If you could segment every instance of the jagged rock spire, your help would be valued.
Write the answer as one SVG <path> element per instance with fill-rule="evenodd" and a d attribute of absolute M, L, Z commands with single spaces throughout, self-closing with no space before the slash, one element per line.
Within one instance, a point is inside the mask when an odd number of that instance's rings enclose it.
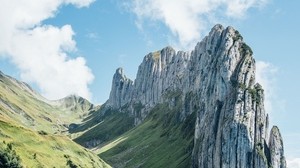
<path fill-rule="evenodd" d="M 285 168 L 286 166 L 286 161 L 284 156 L 284 152 L 283 141 L 278 127 L 277 126 L 273 126 L 273 127 L 271 130 L 269 141 L 270 161 L 273 168 Z"/>
<path fill-rule="evenodd" d="M 132 114 L 135 118 L 136 124 L 141 123 L 151 109 L 156 105 L 162 103 L 174 104 L 173 100 L 166 99 L 165 95 L 170 92 L 179 91 L 182 95 L 180 101 L 185 102 L 185 106 L 182 107 L 180 119 L 183 120 L 194 111 L 196 111 L 196 117 L 193 153 L 193 167 L 197 167 L 216 168 L 220 167 L 231 168 L 266 168 L 270 166 L 284 168 L 286 167 L 283 151 L 279 130 L 271 131 L 270 138 L 268 136 L 268 117 L 264 108 L 264 92 L 262 87 L 255 82 L 255 62 L 251 48 L 244 42 L 242 37 L 238 31 L 231 27 L 224 28 L 222 25 L 217 25 L 212 28 L 211 33 L 200 42 L 196 46 L 194 50 L 190 52 L 176 51 L 169 46 L 159 51 L 147 54 L 140 66 L 134 83 L 126 77 L 119 68 L 114 76 L 112 90 L 107 104 L 115 108 L 119 108 L 127 104 Z M 133 107 L 135 103 L 140 103 L 143 108 L 137 116 Z M 188 99 L 192 93 L 194 99 Z M 270 139 L 269 145 L 266 141 Z"/>
<path fill-rule="evenodd" d="M 126 104 L 130 102 L 132 88 L 133 86 L 133 81 L 129 79 L 126 77 L 122 68 L 118 68 L 115 73 L 113 77 L 112 86 L 109 99 L 106 104 L 114 108 L 119 108 Z"/>

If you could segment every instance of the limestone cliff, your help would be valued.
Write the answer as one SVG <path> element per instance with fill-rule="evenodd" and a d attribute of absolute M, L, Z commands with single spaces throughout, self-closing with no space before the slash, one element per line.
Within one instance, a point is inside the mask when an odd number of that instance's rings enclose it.
<path fill-rule="evenodd" d="M 115 75 L 113 77 L 113 81 L 112 88 L 110 94 L 110 98 L 107 102 L 106 104 L 115 108 L 119 108 L 125 105 L 130 99 L 133 83 L 133 81 L 132 81 L 125 76 L 122 68 L 118 68 L 116 71 Z"/>
<path fill-rule="evenodd" d="M 208 36 L 198 43 L 193 51 L 189 52 L 176 51 L 170 47 L 146 55 L 138 70 L 137 76 L 134 82 L 127 78 L 122 69 L 118 69 L 114 75 L 112 89 L 109 99 L 105 106 L 122 111 L 120 107 L 127 107 L 127 111 L 135 118 L 135 125 L 140 124 L 147 116 L 150 110 L 158 104 L 164 103 L 168 103 L 170 107 L 174 107 L 178 101 L 171 97 L 172 94 L 180 94 L 183 104 L 180 108 L 180 122 L 184 121 L 194 110 L 197 113 L 196 118 L 192 159 L 192 167 L 212 168 L 223 167 L 249 168 L 254 167 L 264 168 L 265 167 L 282 168 L 286 167 L 281 136 L 277 127 L 273 127 L 269 138 L 268 133 L 268 117 L 264 109 L 264 90 L 259 84 L 255 82 L 255 62 L 251 48 L 244 42 L 242 36 L 236 30 L 231 27 L 224 28 L 220 25 L 216 25 L 212 29 Z M 137 110 L 137 104 L 140 106 Z"/>
<path fill-rule="evenodd" d="M 271 132 L 269 142 L 269 148 L 270 154 L 269 156 L 271 161 L 271 165 L 274 167 L 279 168 L 285 168 L 286 166 L 286 161 L 284 155 L 283 143 L 281 135 L 279 131 L 278 127 L 274 126 L 271 130 Z"/>

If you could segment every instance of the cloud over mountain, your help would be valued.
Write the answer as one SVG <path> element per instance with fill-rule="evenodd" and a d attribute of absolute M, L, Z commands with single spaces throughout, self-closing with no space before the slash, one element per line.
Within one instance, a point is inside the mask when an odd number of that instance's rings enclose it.
<path fill-rule="evenodd" d="M 264 5 L 268 0 L 171 0 L 130 0 L 126 3 L 129 8 L 137 17 L 137 21 L 138 25 L 143 25 L 143 22 L 149 20 L 154 21 L 158 21 L 164 23 L 171 31 L 173 35 L 177 37 L 180 44 L 183 48 L 194 46 L 195 42 L 199 41 L 204 32 L 213 25 L 220 19 L 241 18 L 245 15 L 248 9 L 253 8 L 260 7 Z"/>
<path fill-rule="evenodd" d="M 86 98 L 90 99 L 91 95 L 88 86 L 93 80 L 94 77 L 84 58 L 82 57 L 71 57 L 70 53 L 76 53 L 76 43 L 73 38 L 74 32 L 69 24 L 61 27 L 57 27 L 43 24 L 44 20 L 55 16 L 61 6 L 69 4 L 74 5 L 79 8 L 83 7 L 87 7 L 95 0 L 34 0 L 30 1 L 22 0 L 5 0 L 1 3 L 0 10 L 0 56 L 8 58 L 20 71 L 21 78 L 27 82 L 35 83 L 40 89 L 43 95 L 50 99 L 57 99 L 70 94 L 77 94 Z"/>

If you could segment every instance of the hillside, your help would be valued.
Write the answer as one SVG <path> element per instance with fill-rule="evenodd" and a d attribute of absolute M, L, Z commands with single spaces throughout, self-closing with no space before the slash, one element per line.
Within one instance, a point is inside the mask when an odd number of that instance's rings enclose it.
<path fill-rule="evenodd" d="M 82 167 L 110 167 L 96 155 L 89 151 L 78 145 L 65 135 L 70 123 L 75 122 L 80 122 L 82 117 L 88 113 L 88 109 L 92 108 L 92 105 L 81 98 L 76 97 L 77 104 L 72 103 L 69 97 L 55 102 L 47 100 L 35 92 L 26 84 L 10 77 L 0 72 L 0 151 L 5 153 L 7 147 L 12 146 L 16 156 L 19 156 L 21 160 L 21 164 L 25 167 L 70 167 L 70 164 Z M 81 102 L 85 102 L 83 108 L 78 108 Z"/>
<path fill-rule="evenodd" d="M 111 167 L 108 165 L 98 157 L 94 154 L 73 142 L 72 140 L 65 136 L 48 134 L 45 132 L 36 132 L 19 126 L 13 125 L 4 121 L 0 120 L 0 141 L 1 139 L 0 149 L 2 152 L 5 148 L 5 145 L 11 143 L 16 153 L 21 159 L 21 164 L 25 167 L 69 167 L 67 163 L 70 159 L 71 163 L 80 167 L 93 167 L 98 168 L 100 167 L 107 168 Z"/>
<path fill-rule="evenodd" d="M 193 147 L 194 134 L 195 130 L 194 125 L 196 119 L 194 111 L 184 122 L 179 122 L 180 110 L 182 103 L 178 103 L 175 107 L 169 108 L 167 104 L 156 105 L 150 112 L 146 119 L 139 125 L 112 141 L 106 144 L 96 151 L 102 158 L 116 167 L 139 167 L 139 166 L 156 168 L 165 167 L 191 167 L 192 162 L 191 158 Z M 179 97 L 173 97 L 176 99 L 180 99 L 180 95 L 176 95 Z"/>
<path fill-rule="evenodd" d="M 60 133 L 68 130 L 69 124 L 81 122 L 84 117 L 93 107 L 93 105 L 83 98 L 76 96 L 69 96 L 63 99 L 55 101 L 50 101 L 44 98 L 34 91 L 30 86 L 25 83 L 19 81 L 4 74 L 0 71 L 0 105 L 1 113 L 2 117 L 7 119 L 16 124 L 20 124 L 24 126 L 24 127 L 28 127 L 34 130 L 43 130 L 50 133 Z"/>

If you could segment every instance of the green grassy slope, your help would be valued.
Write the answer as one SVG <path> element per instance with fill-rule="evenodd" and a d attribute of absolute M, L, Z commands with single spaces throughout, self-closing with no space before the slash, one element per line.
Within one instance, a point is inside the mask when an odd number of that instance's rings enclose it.
<path fill-rule="evenodd" d="M 57 102 L 47 100 L 38 94 L 33 91 L 27 84 L 20 82 L 10 77 L 5 75 L 0 72 L 0 111 L 1 117 L 9 119 L 16 124 L 22 125 L 26 127 L 30 128 L 34 130 L 43 130 L 50 133 L 60 133 L 67 130 L 68 124 L 75 122 L 79 123 L 84 113 L 74 112 L 67 109 L 61 108 Z"/>
<path fill-rule="evenodd" d="M 172 168 L 179 167 L 190 167 L 193 144 L 193 139 L 195 120 L 195 116 L 193 112 L 184 122 L 180 122 L 179 118 L 181 105 L 180 104 L 172 109 L 169 109 L 167 105 L 157 105 L 150 113 L 150 114 L 142 124 L 134 128 L 95 151 L 102 158 L 114 167 L 148 167 L 155 168 L 168 167 Z"/>
<path fill-rule="evenodd" d="M 108 109 L 108 110 L 102 108 L 90 115 L 90 119 L 83 123 L 76 128 L 69 131 L 72 135 L 80 133 L 82 134 L 79 137 L 75 138 L 74 141 L 86 147 L 90 148 L 111 140 L 121 135 L 132 128 L 133 128 L 134 124 L 134 118 L 129 116 L 125 113 L 122 113 Z"/>
<path fill-rule="evenodd" d="M 21 159 L 21 164 L 25 167 L 67 167 L 67 161 L 70 160 L 74 164 L 80 167 L 90 168 L 95 167 L 95 168 L 102 167 L 110 167 L 96 155 L 92 153 L 80 146 L 73 142 L 66 136 L 52 135 L 45 134 L 42 132 L 38 133 L 25 128 L 8 123 L 0 120 L 0 150 L 4 149 L 5 144 L 12 143 L 14 149 Z"/>
<path fill-rule="evenodd" d="M 77 144 L 67 137 L 68 125 L 73 122 L 80 123 L 84 114 L 88 113 L 87 111 L 79 110 L 74 111 L 70 111 L 69 106 L 71 101 L 67 102 L 66 107 L 61 107 L 59 102 L 49 101 L 37 94 L 26 84 L 18 81 L 0 72 L 0 155 L 0 159 L 6 151 L 6 146 L 11 143 L 16 153 L 22 160 L 21 164 L 25 167 L 70 167 L 67 164 L 87 168 L 97 167 L 111 167 L 103 162 L 98 156 Z"/>
<path fill-rule="evenodd" d="M 191 114 L 183 121 L 180 120 L 180 114 L 183 104 L 180 91 L 170 92 L 165 95 L 166 100 L 176 100 L 176 105 L 170 108 L 169 104 L 160 104 L 153 108 L 145 120 L 139 125 L 134 128 L 134 119 L 128 111 L 130 107 L 124 106 L 120 111 L 107 108 L 105 106 L 96 108 L 88 112 L 81 109 L 91 109 L 90 103 L 84 103 L 86 108 L 77 107 L 76 102 L 82 102 L 75 97 L 69 97 L 67 101 L 61 100 L 54 102 L 48 101 L 43 98 L 30 89 L 27 85 L 4 75 L 0 74 L 0 150 L 4 151 L 5 145 L 9 143 L 12 143 L 17 155 L 19 155 L 24 166 L 29 167 L 68 167 L 67 163 L 71 163 L 81 167 L 109 167 L 96 155 L 83 148 L 75 143 L 76 142 L 83 146 L 91 148 L 102 158 L 115 167 L 149 167 L 153 168 L 170 167 L 189 167 L 191 163 L 191 157 L 193 145 L 193 138 L 195 122 L 195 113 Z M 70 110 L 75 102 L 75 111 Z M 69 137 L 74 138 L 74 143 Z M 137 106 L 138 110 L 143 107 Z M 5 140 L 5 144 L 1 142 Z"/>

